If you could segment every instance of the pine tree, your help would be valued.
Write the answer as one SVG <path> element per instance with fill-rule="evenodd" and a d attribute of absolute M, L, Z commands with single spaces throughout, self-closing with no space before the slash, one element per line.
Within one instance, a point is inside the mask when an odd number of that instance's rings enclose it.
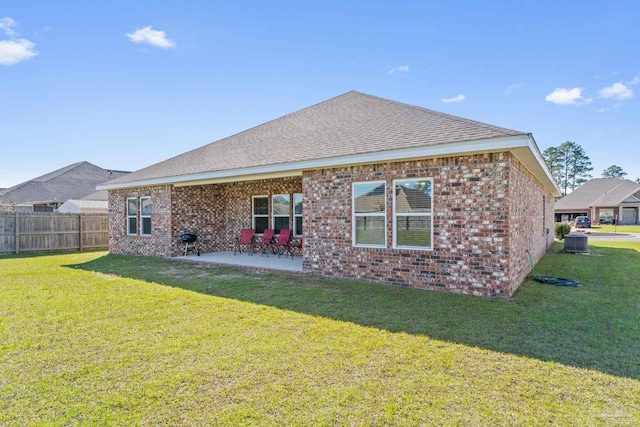
<path fill-rule="evenodd" d="M 591 176 L 588 172 L 593 170 L 590 160 L 580 145 L 574 142 L 568 141 L 557 147 L 551 147 L 542 152 L 548 166 L 561 189 L 564 189 L 563 195 L 567 194 L 569 189 L 572 191 L 579 186 L 588 181 Z"/>
<path fill-rule="evenodd" d="M 602 172 L 602 177 L 605 178 L 617 178 L 624 179 L 627 175 L 626 171 L 625 173 L 622 168 L 616 165 L 612 165 L 606 169 Z"/>

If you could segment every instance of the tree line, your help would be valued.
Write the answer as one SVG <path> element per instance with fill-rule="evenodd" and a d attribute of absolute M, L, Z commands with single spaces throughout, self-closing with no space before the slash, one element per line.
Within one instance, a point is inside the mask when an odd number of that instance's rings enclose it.
<path fill-rule="evenodd" d="M 546 163 L 553 175 L 561 190 L 563 196 L 585 183 L 592 177 L 589 172 L 593 171 L 590 160 L 581 146 L 575 142 L 567 141 L 557 147 L 550 147 L 543 151 L 543 156 Z M 620 166 L 612 165 L 605 169 L 601 174 L 603 178 L 617 178 L 624 179 L 628 175 Z M 640 183 L 640 178 L 636 178 L 636 182 Z"/>

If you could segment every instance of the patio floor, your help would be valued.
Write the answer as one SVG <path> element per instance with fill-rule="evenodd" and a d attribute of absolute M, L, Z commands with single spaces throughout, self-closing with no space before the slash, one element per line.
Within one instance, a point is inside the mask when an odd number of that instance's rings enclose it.
<path fill-rule="evenodd" d="M 201 253 L 200 257 L 190 252 L 187 256 L 180 256 L 173 258 L 176 259 L 193 262 L 203 263 L 222 264 L 262 270 L 269 270 L 302 273 L 302 257 L 296 255 L 294 258 L 281 256 L 279 259 L 277 255 L 263 256 L 257 254 L 250 256 L 246 253 L 240 253 L 235 256 L 232 250 L 227 252 L 221 252 Z"/>

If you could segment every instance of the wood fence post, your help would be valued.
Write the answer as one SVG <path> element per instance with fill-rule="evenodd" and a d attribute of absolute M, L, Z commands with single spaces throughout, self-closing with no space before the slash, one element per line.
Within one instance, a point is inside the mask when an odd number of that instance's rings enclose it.
<path fill-rule="evenodd" d="M 79 250 L 82 251 L 83 249 L 83 227 L 82 214 L 80 213 L 78 214 L 79 220 Z"/>
<path fill-rule="evenodd" d="M 20 245 L 19 241 L 20 237 L 19 222 L 19 213 L 17 210 L 15 213 L 15 229 L 14 227 L 15 233 L 15 238 L 14 236 L 15 242 L 15 253 L 18 254 L 20 253 Z"/>

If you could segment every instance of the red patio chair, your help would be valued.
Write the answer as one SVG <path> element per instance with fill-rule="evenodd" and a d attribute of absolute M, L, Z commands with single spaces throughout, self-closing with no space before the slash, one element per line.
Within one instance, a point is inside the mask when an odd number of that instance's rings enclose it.
<path fill-rule="evenodd" d="M 242 229 L 239 237 L 236 237 L 234 245 L 234 256 L 238 252 L 243 252 L 243 249 L 247 251 L 249 255 L 252 255 L 254 242 L 254 234 L 253 229 Z"/>
<path fill-rule="evenodd" d="M 291 229 L 282 229 L 278 237 L 277 242 L 275 245 L 275 249 L 278 253 L 278 257 L 286 251 L 287 252 L 291 253 Z"/>
<path fill-rule="evenodd" d="M 267 250 L 270 249 L 274 239 L 274 229 L 265 229 L 262 237 L 260 240 L 256 240 L 254 244 L 254 251 L 258 248 L 263 256 L 266 252 L 268 258 L 268 254 Z"/>

